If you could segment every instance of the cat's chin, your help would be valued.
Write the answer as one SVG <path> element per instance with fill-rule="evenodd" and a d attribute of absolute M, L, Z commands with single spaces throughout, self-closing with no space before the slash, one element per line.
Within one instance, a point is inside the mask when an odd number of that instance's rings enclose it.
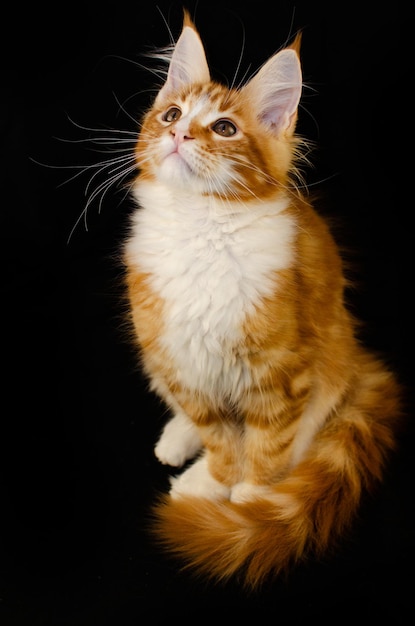
<path fill-rule="evenodd" d="M 170 178 L 173 177 L 180 177 L 193 175 L 192 169 L 182 156 L 177 152 L 172 152 L 165 157 L 161 165 L 161 173 Z"/>
<path fill-rule="evenodd" d="M 176 151 L 164 158 L 163 162 L 161 164 L 157 174 L 158 179 L 166 184 L 195 191 L 204 192 L 204 187 L 203 182 L 199 179 L 197 175 L 188 163 Z"/>

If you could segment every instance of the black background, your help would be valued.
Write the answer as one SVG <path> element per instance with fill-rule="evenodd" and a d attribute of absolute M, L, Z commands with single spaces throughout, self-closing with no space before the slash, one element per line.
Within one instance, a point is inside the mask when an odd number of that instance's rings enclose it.
<path fill-rule="evenodd" d="M 365 324 L 362 336 L 366 343 L 383 354 L 407 387 L 409 426 L 380 492 L 363 507 L 360 522 L 338 553 L 320 563 L 309 563 L 251 596 L 233 584 L 214 586 L 184 573 L 148 540 L 145 518 L 156 493 L 167 488 L 167 473 L 155 460 L 152 448 L 165 415 L 159 402 L 148 393 L 123 328 L 122 274 L 118 258 L 133 203 L 121 190 L 110 189 L 100 207 L 97 199 L 87 211 L 87 229 L 82 220 L 67 240 L 85 205 L 94 164 L 106 157 L 88 140 L 116 131 L 136 132 L 136 119 L 151 97 L 155 77 L 140 67 L 146 50 L 169 43 L 167 23 L 176 39 L 181 29 L 181 2 L 119 2 L 11 5 L 2 20 L 1 97 L 1 228 L 3 317 L 2 356 L 0 599 L 0 626 L 127 626 L 176 618 L 195 624 L 203 618 L 254 618 L 256 623 L 298 624 L 312 618 L 329 624 L 361 620 L 371 625 L 381 618 L 400 624 L 413 617 L 414 555 L 412 384 L 413 318 L 412 291 L 412 180 L 406 143 L 412 124 L 408 40 L 409 10 L 395 3 L 250 2 L 243 6 L 233 0 L 188 2 L 203 39 L 214 78 L 232 80 L 243 48 L 238 80 L 255 69 L 301 28 L 305 88 L 298 130 L 317 144 L 306 177 L 311 191 L 319 191 L 319 209 L 336 220 L 336 236 L 351 249 L 357 286 L 350 294 L 350 304 Z"/>

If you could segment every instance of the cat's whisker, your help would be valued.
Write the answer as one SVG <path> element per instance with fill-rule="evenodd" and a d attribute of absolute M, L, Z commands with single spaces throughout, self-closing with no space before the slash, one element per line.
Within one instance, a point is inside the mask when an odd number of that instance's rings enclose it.
<path fill-rule="evenodd" d="M 85 126 L 77 122 L 67 114 L 67 118 L 72 125 L 82 131 L 85 132 L 91 133 L 97 136 L 104 132 L 118 136 L 127 135 L 133 138 L 137 138 L 137 132 L 135 131 L 107 128 L 93 127 Z M 90 140 L 94 140 L 90 137 L 86 139 L 86 141 Z"/>
<path fill-rule="evenodd" d="M 223 186 L 223 182 L 218 178 L 218 184 L 215 183 L 215 178 L 213 178 L 211 182 L 211 193 L 214 194 L 219 193 L 222 205 L 227 205 L 231 214 L 234 210 L 233 206 L 233 202 L 239 202 L 240 200 L 239 196 L 237 192 L 230 184 L 226 184 L 225 187 L 227 191 L 225 197 L 221 191 L 221 187 Z"/>
<path fill-rule="evenodd" d="M 130 172 L 135 170 L 135 167 L 133 167 L 128 169 L 121 172 L 116 173 L 108 179 L 101 183 L 89 194 L 88 199 L 85 206 L 85 212 L 98 196 L 100 198 L 98 208 L 98 213 L 101 213 L 102 204 L 104 197 L 109 190 L 111 188 L 117 183 L 123 180 Z"/>
<path fill-rule="evenodd" d="M 241 155 L 233 155 L 230 157 L 225 153 L 222 154 L 216 151 L 215 156 L 223 156 L 229 158 L 233 162 L 238 165 L 243 165 L 243 167 L 251 171 L 256 173 L 263 181 L 271 185 L 276 186 L 278 185 L 278 181 L 267 173 L 265 172 L 259 167 L 250 161 L 245 156 Z"/>
<path fill-rule="evenodd" d="M 62 170 L 69 169 L 73 170 L 74 169 L 78 170 L 77 173 L 70 177 L 65 180 L 57 185 L 58 188 L 66 185 L 91 170 L 95 170 L 94 174 L 90 177 L 93 179 L 108 168 L 118 162 L 122 164 L 128 162 L 135 157 L 121 156 L 110 159 L 96 163 L 86 165 L 74 166 L 47 166 L 49 167 L 53 167 L 53 169 L 57 169 Z"/>
<path fill-rule="evenodd" d="M 175 44 L 175 42 L 173 34 L 168 23 L 159 6 L 157 6 L 157 8 L 164 23 L 168 33 L 170 40 L 170 44 L 169 48 L 170 52 L 170 57 L 174 50 Z"/>
<path fill-rule="evenodd" d="M 112 55 L 113 57 L 132 64 L 141 69 L 154 75 L 158 80 L 163 81 L 167 76 L 167 69 L 165 64 L 168 64 L 173 51 L 173 46 L 166 46 L 142 54 L 143 57 L 150 58 L 155 61 L 160 61 L 163 65 L 155 68 L 145 64 L 141 63 L 136 60 L 131 59 L 117 55 Z M 155 87 L 154 91 L 158 90 Z"/>
<path fill-rule="evenodd" d="M 98 214 L 101 212 L 104 199 L 111 188 L 120 183 L 130 174 L 136 171 L 136 166 L 135 162 L 132 166 L 125 168 L 124 166 L 121 171 L 115 172 L 112 176 L 101 183 L 91 192 L 89 192 L 89 188 L 92 184 L 91 180 L 89 181 L 85 192 L 88 198 L 83 210 L 77 219 L 70 232 L 66 243 L 70 242 L 77 227 L 83 218 L 85 229 L 88 233 L 87 214 L 89 208 L 97 198 L 99 198 L 98 207 Z M 129 193 L 127 188 L 126 195 Z"/>
<path fill-rule="evenodd" d="M 79 170 L 78 172 L 57 185 L 57 189 L 69 183 L 80 177 L 92 169 L 97 170 L 98 174 L 102 169 L 104 167 L 102 163 L 98 164 L 93 164 L 77 166 L 56 166 L 56 169 L 75 169 Z"/>
<path fill-rule="evenodd" d="M 123 144 L 128 144 L 135 145 L 137 141 L 137 137 L 135 134 L 130 138 L 126 139 L 122 139 L 115 137 L 103 137 L 88 138 L 72 139 L 57 137 L 54 138 L 62 142 L 74 144 L 102 144 L 110 146 L 114 145 Z"/>
<path fill-rule="evenodd" d="M 239 57 L 232 81 L 230 85 L 230 90 L 232 90 L 235 86 L 236 81 L 242 62 L 243 55 L 245 47 L 245 30 L 243 27 L 242 34 L 242 40 L 241 49 Z M 241 79 L 238 86 L 235 88 L 237 88 L 241 85 L 244 80 L 245 74 L 243 75 Z"/>
<path fill-rule="evenodd" d="M 235 181 L 237 185 L 246 190 L 247 193 L 253 198 L 260 200 L 260 199 L 256 192 L 241 179 L 241 177 L 231 174 L 230 177 L 233 181 Z"/>
<path fill-rule="evenodd" d="M 132 99 L 143 93 L 143 91 L 141 91 L 134 94 L 133 94 L 122 103 L 120 102 L 115 93 L 113 93 L 114 98 L 119 106 L 119 110 L 123 112 L 134 124 L 135 126 L 137 125 L 137 121 L 135 117 L 130 114 L 125 108 L 125 104 Z M 137 132 L 134 132 L 133 134 L 135 141 L 137 138 Z M 125 131 L 128 132 L 130 131 Z"/>
<path fill-rule="evenodd" d="M 92 166 L 86 166 L 71 179 L 82 174 L 91 169 L 95 170 L 88 181 L 84 192 L 87 197 L 87 201 L 83 210 L 76 221 L 69 234 L 67 241 L 69 243 L 72 238 L 74 232 L 82 219 L 84 220 L 85 230 L 88 231 L 87 216 L 88 210 L 95 200 L 99 197 L 98 208 L 98 213 L 101 212 L 104 199 L 110 189 L 123 180 L 131 173 L 136 170 L 135 156 L 130 149 L 129 154 L 108 159 Z M 101 175 L 107 178 L 91 190 L 96 181 Z"/>
<path fill-rule="evenodd" d="M 86 211 L 99 196 L 100 199 L 98 205 L 98 213 L 101 213 L 102 204 L 104 197 L 111 187 L 112 187 L 118 182 L 124 179 L 129 174 L 128 170 L 115 174 L 106 180 L 98 184 L 93 190 L 89 192 L 85 206 Z"/>
<path fill-rule="evenodd" d="M 69 244 L 76 229 L 82 220 L 83 218 L 84 220 L 84 226 L 86 231 L 88 231 L 88 227 L 86 219 L 87 210 L 85 207 L 75 222 L 72 228 L 69 233 L 67 240 L 67 244 Z"/>
<path fill-rule="evenodd" d="M 88 194 L 88 190 L 95 179 L 100 175 L 109 175 L 115 172 L 124 172 L 124 167 L 132 162 L 135 162 L 135 155 L 128 154 L 130 155 L 108 159 L 107 161 L 101 162 L 101 167 L 97 169 L 91 177 L 86 187 L 85 193 Z"/>

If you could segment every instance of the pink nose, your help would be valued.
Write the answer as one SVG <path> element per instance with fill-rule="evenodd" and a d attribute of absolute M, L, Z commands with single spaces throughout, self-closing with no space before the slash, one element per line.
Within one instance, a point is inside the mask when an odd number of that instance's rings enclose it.
<path fill-rule="evenodd" d="M 194 138 L 189 135 L 189 130 L 182 130 L 178 128 L 174 128 L 171 132 L 174 138 L 176 145 L 178 145 L 185 141 L 192 139 Z"/>

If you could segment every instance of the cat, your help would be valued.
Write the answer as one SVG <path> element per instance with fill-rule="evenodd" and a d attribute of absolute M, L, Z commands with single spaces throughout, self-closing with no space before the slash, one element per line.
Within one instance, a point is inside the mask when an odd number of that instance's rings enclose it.
<path fill-rule="evenodd" d="M 346 303 L 345 292 L 348 285 L 344 261 L 328 224 L 294 182 L 303 141 L 295 132 L 303 86 L 300 57 L 301 33 L 267 60 L 242 86 L 228 87 L 211 79 L 202 39 L 186 8 L 181 33 L 169 51 L 166 77 L 142 119 L 135 149 L 137 173 L 131 188 L 136 205 L 122 252 L 125 266 L 125 285 L 133 343 L 150 390 L 159 396 L 172 413 L 155 445 L 155 455 L 162 464 L 178 469 L 170 479 L 169 493 L 160 494 L 152 509 L 152 537 L 185 566 L 217 582 L 236 578 L 245 589 L 255 589 L 312 555 L 318 558 L 332 550 L 352 526 L 365 493 L 371 493 L 382 479 L 390 454 L 396 449 L 402 416 L 402 390 L 397 376 L 378 355 L 373 354 L 359 341 L 357 322 Z"/>

